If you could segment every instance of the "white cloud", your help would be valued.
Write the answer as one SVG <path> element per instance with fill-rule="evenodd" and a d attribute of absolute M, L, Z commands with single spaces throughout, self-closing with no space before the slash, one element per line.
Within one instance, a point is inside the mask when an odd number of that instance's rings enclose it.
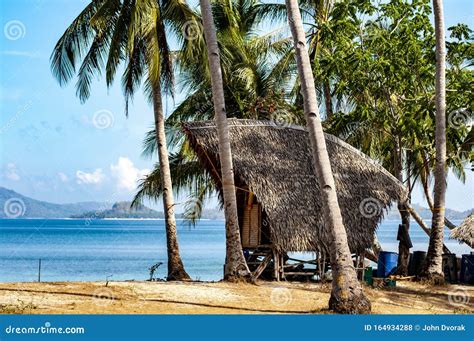
<path fill-rule="evenodd" d="M 17 170 L 16 165 L 13 163 L 8 163 L 6 169 L 5 173 L 5 177 L 10 180 L 17 181 L 19 181 L 21 178 L 18 173 Z"/>
<path fill-rule="evenodd" d="M 1 51 L 1 55 L 19 57 L 34 58 L 38 58 L 40 57 L 40 53 L 37 51 L 31 51 L 11 50 L 3 50 L 5 51 Z"/>
<path fill-rule="evenodd" d="M 96 169 L 94 172 L 90 173 L 85 172 L 80 170 L 76 172 L 76 177 L 78 185 L 79 184 L 98 184 L 102 182 L 104 180 L 105 176 L 102 171 L 102 169 Z"/>
<path fill-rule="evenodd" d="M 65 174 L 61 172 L 60 173 L 59 171 L 58 176 L 62 183 L 63 182 L 68 182 L 69 180 L 68 176 Z"/>
<path fill-rule="evenodd" d="M 133 163 L 129 158 L 125 157 L 119 157 L 117 164 L 112 164 L 110 167 L 112 174 L 117 180 L 117 185 L 118 189 L 126 190 L 131 191 L 135 190 L 137 185 L 137 181 L 149 173 L 151 171 L 148 169 L 143 169 L 141 170 L 135 167 Z"/>

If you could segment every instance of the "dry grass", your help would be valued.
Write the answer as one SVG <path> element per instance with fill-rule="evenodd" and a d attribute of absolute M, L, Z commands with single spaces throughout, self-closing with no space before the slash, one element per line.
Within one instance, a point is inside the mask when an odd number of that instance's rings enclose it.
<path fill-rule="evenodd" d="M 170 283 L 164 282 L 111 282 L 107 287 L 102 282 L 66 282 L 62 283 L 8 283 L 0 284 L 0 313 L 31 314 L 251 314 L 305 314 L 312 313 L 321 314 L 328 313 L 327 304 L 329 298 L 330 286 L 326 284 L 316 284 L 261 282 L 257 285 L 233 283 L 179 282 Z M 374 289 L 367 287 L 366 291 L 372 302 L 374 314 L 437 314 L 474 313 L 472 303 L 474 299 L 474 287 L 453 285 L 440 287 L 432 287 L 417 283 L 402 282 L 395 288 Z"/>

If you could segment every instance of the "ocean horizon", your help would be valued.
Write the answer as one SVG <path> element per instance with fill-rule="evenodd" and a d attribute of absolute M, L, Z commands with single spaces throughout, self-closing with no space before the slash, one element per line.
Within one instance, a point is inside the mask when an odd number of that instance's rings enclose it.
<path fill-rule="evenodd" d="M 39 259 L 41 259 L 41 282 L 127 280 L 149 280 L 149 268 L 159 262 L 163 263 L 155 273 L 155 278 L 165 278 L 167 271 L 166 239 L 163 219 L 22 219 L 0 219 L 0 282 L 29 282 L 38 280 Z M 178 235 L 181 254 L 187 271 L 193 280 L 214 281 L 222 279 L 225 250 L 225 240 L 224 219 L 200 220 L 194 227 L 184 220 L 178 218 Z M 384 220 L 376 231 L 383 250 L 398 252 L 398 243 L 396 239 L 399 220 Z M 412 251 L 426 251 L 428 246 L 428 237 L 414 221 L 410 229 L 413 246 Z M 449 230 L 445 229 L 445 243 L 450 250 L 459 256 L 471 252 L 469 247 L 448 238 Z M 293 255 L 303 259 L 314 258 L 311 253 L 296 253 Z M 461 221 L 453 221 L 456 225 Z"/>

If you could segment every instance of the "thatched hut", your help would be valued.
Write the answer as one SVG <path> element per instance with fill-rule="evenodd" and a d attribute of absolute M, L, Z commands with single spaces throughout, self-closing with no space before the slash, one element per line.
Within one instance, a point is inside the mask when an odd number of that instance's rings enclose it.
<path fill-rule="evenodd" d="M 328 231 L 325 225 L 319 184 L 315 176 L 307 131 L 301 126 L 283 126 L 267 121 L 229 119 L 229 133 L 232 148 L 242 242 L 244 249 L 258 249 L 265 245 L 280 253 L 299 251 L 327 252 L 330 244 Z M 326 134 L 326 140 L 332 168 L 335 178 L 338 197 L 351 251 L 356 254 L 361 253 L 372 245 L 376 228 L 391 203 L 400 199 L 406 195 L 403 185 L 380 165 L 362 153 L 336 137 Z M 184 123 L 183 128 L 191 146 L 205 169 L 210 173 L 218 189 L 221 189 L 217 131 L 214 121 Z"/>
<path fill-rule="evenodd" d="M 451 238 L 459 240 L 461 242 L 463 242 L 468 245 L 472 248 L 474 248 L 474 213 L 471 213 L 461 224 L 461 225 L 457 227 L 452 230 L 450 236 Z"/>

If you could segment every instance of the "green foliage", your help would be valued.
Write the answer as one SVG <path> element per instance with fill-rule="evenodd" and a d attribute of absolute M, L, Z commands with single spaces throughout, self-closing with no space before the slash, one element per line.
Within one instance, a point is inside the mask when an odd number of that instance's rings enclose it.
<path fill-rule="evenodd" d="M 301 0 L 300 4 L 307 31 L 307 38 L 318 93 L 328 118 L 324 123 L 327 130 L 341 137 L 381 163 L 396 176 L 404 175 L 405 180 L 428 182 L 434 163 L 434 125 L 435 43 L 434 30 L 430 20 L 431 9 L 429 0 L 394 0 L 379 2 L 368 0 Z M 212 177 L 203 171 L 181 132 L 182 121 L 211 120 L 214 116 L 207 52 L 202 32 L 186 40 L 182 33 L 186 24 L 200 25 L 200 18 L 181 0 L 165 1 L 143 0 L 95 0 L 84 9 L 60 38 L 51 57 L 51 69 L 61 85 L 67 84 L 77 73 L 76 93 L 83 102 L 89 97 L 92 80 L 104 72 L 108 87 L 113 83 L 118 69 L 123 64 L 122 84 L 126 101 L 126 111 L 135 91 L 143 85 L 147 95 L 159 84 L 167 94 L 173 94 L 176 71 L 180 73 L 176 80 L 180 91 L 190 94 L 175 109 L 167 119 L 167 139 L 173 153 L 170 160 L 174 188 L 178 193 L 184 190 L 192 196 L 186 206 L 191 221 L 199 217 L 202 201 L 215 194 Z M 282 114 L 288 123 L 301 124 L 304 120 L 292 44 L 281 28 L 261 35 L 262 22 L 286 24 L 286 7 L 282 4 L 262 3 L 256 0 L 213 1 L 213 11 L 218 35 L 226 104 L 229 117 L 276 120 Z M 474 169 L 472 118 L 474 109 L 473 80 L 474 51 L 472 31 L 466 24 L 459 24 L 449 28 L 450 38 L 447 43 L 447 130 L 448 166 L 463 181 L 468 162 Z M 138 203 L 145 198 L 157 199 L 161 193 L 159 165 L 141 184 L 134 202 Z M 156 151 L 155 133 L 152 129 L 145 138 L 144 154 L 150 155 Z M 171 32 L 181 46 L 179 52 L 170 50 L 165 32 Z"/>
<path fill-rule="evenodd" d="M 77 73 L 76 92 L 82 103 L 90 97 L 91 85 L 95 77 L 101 76 L 105 72 L 106 83 L 109 88 L 113 83 L 118 69 L 121 65 L 125 68 L 122 77 L 122 86 L 125 98 L 125 111 L 128 115 L 128 104 L 137 90 L 143 83 L 145 93 L 151 98 L 152 88 L 161 87 L 165 93 L 173 93 L 173 74 L 172 53 L 169 47 L 166 35 L 165 25 L 168 25 L 172 32 L 181 32 L 182 25 L 190 18 L 197 17 L 182 0 L 165 1 L 143 0 L 94 0 L 86 7 L 66 30 L 55 46 L 51 58 L 51 66 L 53 74 L 61 85 L 66 85 Z"/>
<path fill-rule="evenodd" d="M 326 123 L 330 131 L 344 138 L 364 152 L 378 160 L 397 177 L 401 171 L 414 182 L 420 177 L 428 178 L 434 163 L 434 124 L 435 44 L 434 31 L 429 18 L 431 11 L 428 0 L 409 1 L 394 0 L 378 5 L 371 4 L 367 1 L 347 1 L 336 4 L 322 39 L 331 41 L 330 53 L 321 55 L 318 71 L 322 77 L 331 81 L 334 86 L 334 96 L 346 99 L 348 106 Z M 450 28 L 453 41 L 448 43 L 447 102 L 447 113 L 462 109 L 473 112 L 472 92 L 472 45 L 471 32 L 465 24 Z M 467 124 L 453 124 L 448 116 L 448 165 L 460 179 L 464 180 L 464 170 L 466 162 L 472 161 L 472 131 Z"/>
<path fill-rule="evenodd" d="M 295 124 L 302 123 L 302 110 L 295 110 L 289 101 L 290 93 L 289 81 L 294 78 L 295 67 L 292 63 L 291 41 L 283 36 L 279 29 L 264 35 L 259 35 L 259 27 L 264 5 L 255 0 L 214 2 L 213 10 L 218 36 L 227 113 L 229 117 L 273 120 L 281 114 L 283 119 Z M 197 38 L 189 42 L 185 42 L 181 51 L 176 54 L 180 75 L 178 81 L 182 91 L 190 94 L 170 115 L 167 120 L 167 135 L 170 148 L 176 152 L 170 159 L 174 191 L 179 192 L 185 190 L 191 195 L 185 206 L 185 216 L 193 223 L 200 217 L 203 201 L 217 194 L 212 178 L 200 166 L 196 157 L 190 149 L 181 132 L 182 121 L 205 120 L 213 120 L 214 114 L 210 77 L 207 60 L 207 52 L 203 39 Z M 158 167 L 140 184 L 134 202 L 140 202 L 145 198 L 157 198 L 160 194 L 160 171 Z M 155 133 L 152 129 L 144 139 L 144 155 L 153 155 L 156 148 Z"/>

